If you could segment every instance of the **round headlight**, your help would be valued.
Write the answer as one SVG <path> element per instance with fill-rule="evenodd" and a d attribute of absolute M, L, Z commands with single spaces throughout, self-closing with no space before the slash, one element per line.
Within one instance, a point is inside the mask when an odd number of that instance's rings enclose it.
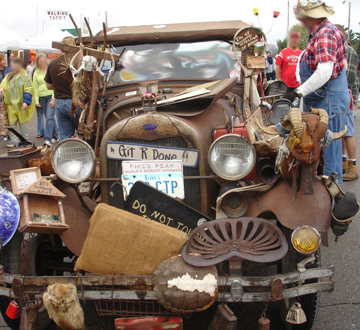
<path fill-rule="evenodd" d="M 311 254 L 315 252 L 320 246 L 321 242 L 321 238 L 319 232 L 314 228 L 310 226 L 305 226 L 295 229 L 292 235 L 292 239 L 291 239 L 294 249 L 300 253 L 305 254 Z"/>
<path fill-rule="evenodd" d="M 71 183 L 79 183 L 89 178 L 93 173 L 95 165 L 95 153 L 89 144 L 79 139 L 70 138 L 62 141 L 58 144 L 56 146 L 52 154 L 52 166 L 57 176 L 64 181 Z"/>
<path fill-rule="evenodd" d="M 247 176 L 253 170 L 256 160 L 256 153 L 252 144 L 245 138 L 239 135 L 233 134 L 227 134 L 214 141 L 210 148 L 208 156 L 210 166 L 214 173 L 225 180 L 234 181 L 239 180 Z"/>

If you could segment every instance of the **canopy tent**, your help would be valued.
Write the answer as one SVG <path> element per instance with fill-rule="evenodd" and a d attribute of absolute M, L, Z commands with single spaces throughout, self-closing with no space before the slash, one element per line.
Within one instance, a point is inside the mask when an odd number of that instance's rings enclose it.
<path fill-rule="evenodd" d="M 19 43 L 22 38 L 16 33 L 3 24 L 0 24 L 0 52 L 4 52 L 8 50 L 15 50 L 19 49 Z"/>
<path fill-rule="evenodd" d="M 63 31 L 55 26 L 52 26 L 39 35 L 33 38 L 25 39 L 20 40 L 19 48 L 24 49 L 32 49 L 40 51 L 49 52 L 58 52 L 60 51 L 52 48 L 52 41 L 61 41 L 64 37 L 72 36 L 68 31 Z"/>

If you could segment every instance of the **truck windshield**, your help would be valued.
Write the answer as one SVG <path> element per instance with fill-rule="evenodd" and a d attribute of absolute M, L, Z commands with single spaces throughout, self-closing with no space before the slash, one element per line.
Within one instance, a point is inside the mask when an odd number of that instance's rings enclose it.
<path fill-rule="evenodd" d="M 155 44 L 120 47 L 116 47 L 116 52 L 120 54 L 125 47 L 125 51 L 121 58 L 123 67 L 111 79 L 113 84 L 120 84 L 153 80 L 159 80 L 172 79 L 176 80 L 199 79 L 225 79 L 238 73 L 238 65 L 235 60 L 232 50 L 232 46 L 228 43 L 223 41 L 211 41 L 207 42 L 185 43 Z"/>

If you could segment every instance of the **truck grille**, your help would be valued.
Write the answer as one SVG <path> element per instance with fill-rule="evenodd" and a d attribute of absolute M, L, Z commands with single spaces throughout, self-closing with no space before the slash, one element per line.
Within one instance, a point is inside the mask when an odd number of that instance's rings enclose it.
<path fill-rule="evenodd" d="M 201 195 L 200 180 L 185 180 L 184 184 L 185 194 L 184 203 L 201 212 Z M 124 142 L 162 146 L 183 148 L 187 148 L 188 144 L 182 137 L 173 137 L 169 138 L 164 138 L 151 141 L 135 139 L 121 139 L 120 141 Z M 112 206 L 123 209 L 124 207 L 124 203 L 122 187 L 118 184 L 114 185 L 111 189 L 113 183 L 109 181 L 108 186 L 109 192 L 113 191 L 113 196 L 109 195 L 109 204 Z M 121 160 L 117 160 L 107 159 L 107 177 L 112 178 L 121 177 L 122 171 Z M 194 168 L 186 167 L 183 168 L 184 172 L 184 176 L 199 176 L 199 166 Z M 194 143 L 190 141 L 192 149 L 196 149 Z"/>

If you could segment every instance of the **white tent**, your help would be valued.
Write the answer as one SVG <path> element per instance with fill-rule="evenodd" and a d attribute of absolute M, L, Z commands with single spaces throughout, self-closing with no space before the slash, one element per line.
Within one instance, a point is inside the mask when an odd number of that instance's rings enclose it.
<path fill-rule="evenodd" d="M 11 50 L 15 50 L 19 49 L 19 43 L 22 38 L 16 33 L 11 30 L 6 26 L 2 24 L 0 24 L 0 51 L 5 52 L 3 51 Z"/>
<path fill-rule="evenodd" d="M 56 26 L 52 26 L 38 36 L 33 38 L 25 39 L 20 40 L 19 49 L 32 49 L 40 51 L 49 52 L 58 52 L 60 51 L 52 48 L 52 41 L 61 41 L 64 37 L 72 36 L 68 31 L 63 31 Z"/>

